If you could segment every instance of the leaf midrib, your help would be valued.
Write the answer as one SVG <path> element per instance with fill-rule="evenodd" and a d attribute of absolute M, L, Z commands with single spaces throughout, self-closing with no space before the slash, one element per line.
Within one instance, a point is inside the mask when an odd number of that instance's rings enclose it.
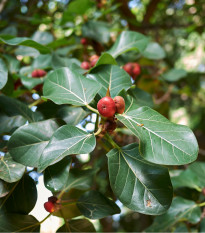
<path fill-rule="evenodd" d="M 126 159 L 124 155 L 123 154 L 123 153 L 127 155 L 132 158 L 133 158 L 133 157 L 123 151 L 124 152 L 120 152 L 119 150 L 119 154 L 122 154 L 122 156 L 126 162 L 128 166 L 135 176 L 137 180 L 138 179 L 142 185 L 143 185 L 146 190 L 148 190 L 155 200 L 165 209 L 166 209 L 160 202 L 147 187 L 138 177 L 129 165 L 129 164 Z M 140 162 L 142 161 L 136 158 L 136 160 L 140 161 Z"/>
<path fill-rule="evenodd" d="M 178 149 L 182 152 L 190 156 L 190 157 L 194 156 L 190 154 L 189 153 L 184 151 L 180 148 L 169 141 L 156 133 L 148 128 L 144 126 L 140 126 L 143 128 L 144 128 L 149 132 L 160 138 L 169 144 Z M 140 123 L 136 121 L 135 121 L 130 117 L 126 115 L 124 116 L 127 116 L 127 117 L 128 118 L 124 117 L 125 119 L 129 119 L 135 123 L 138 124 L 142 124 Z"/>

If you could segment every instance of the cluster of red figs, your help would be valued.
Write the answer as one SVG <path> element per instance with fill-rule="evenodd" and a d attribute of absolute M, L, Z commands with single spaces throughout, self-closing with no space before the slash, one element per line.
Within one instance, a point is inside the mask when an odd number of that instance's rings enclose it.
<path fill-rule="evenodd" d="M 123 97 L 119 96 L 117 96 L 112 99 L 111 97 L 106 96 L 99 100 L 99 101 L 97 105 L 97 108 L 99 112 L 101 115 L 102 116 L 107 118 L 103 126 L 103 130 L 109 132 L 109 133 L 113 132 L 116 128 L 117 126 L 115 116 L 116 113 L 122 114 L 124 112 L 125 108 L 125 102 Z"/>
<path fill-rule="evenodd" d="M 89 61 L 83 61 L 81 64 L 81 68 L 87 70 L 93 67 L 94 67 L 97 62 L 99 58 L 99 56 L 97 55 L 92 55 L 89 59 Z"/>
<path fill-rule="evenodd" d="M 46 211 L 52 213 L 59 210 L 61 207 L 60 201 L 59 201 L 57 197 L 53 196 L 52 196 L 48 198 L 48 202 L 46 202 L 44 203 L 44 207 Z"/>
<path fill-rule="evenodd" d="M 141 73 L 141 69 L 139 64 L 138 63 L 134 63 L 128 62 L 130 63 L 125 64 L 123 67 L 124 70 L 135 80 L 140 73 Z"/>

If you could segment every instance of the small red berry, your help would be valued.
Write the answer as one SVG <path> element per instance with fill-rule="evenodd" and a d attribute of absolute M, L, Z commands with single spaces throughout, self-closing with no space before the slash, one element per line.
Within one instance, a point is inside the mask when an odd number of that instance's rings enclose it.
<path fill-rule="evenodd" d="M 133 71 L 133 76 L 132 74 L 133 79 L 137 79 L 135 78 L 141 73 L 141 69 L 139 64 L 138 63 L 134 63 L 134 67 L 132 73 Z"/>
<path fill-rule="evenodd" d="M 48 201 L 53 203 L 54 205 L 58 200 L 58 198 L 54 196 L 52 196 L 48 198 Z"/>
<path fill-rule="evenodd" d="M 90 61 L 91 67 L 94 67 L 97 62 L 99 58 L 99 56 L 98 55 L 94 55 L 90 57 Z"/>
<path fill-rule="evenodd" d="M 86 61 L 83 61 L 81 64 L 81 68 L 83 69 L 87 69 L 85 70 L 90 69 L 90 63 Z"/>
<path fill-rule="evenodd" d="M 124 112 L 125 108 L 125 103 L 124 98 L 120 96 L 115 96 L 117 97 L 113 97 L 115 98 L 113 99 L 115 103 L 116 109 L 116 113 L 118 113 L 122 114 Z"/>
<path fill-rule="evenodd" d="M 86 38 L 82 38 L 80 42 L 82 45 L 87 45 L 88 43 L 87 39 Z"/>
<path fill-rule="evenodd" d="M 46 210 L 47 211 L 51 213 L 55 211 L 55 207 L 54 203 L 53 203 L 49 201 L 44 203 L 44 207 Z"/>
<path fill-rule="evenodd" d="M 106 97 L 108 96 L 104 97 L 100 100 L 99 101 L 97 105 L 97 108 L 100 114 L 105 117 L 113 117 L 116 111 L 115 103 L 111 97 Z"/>
<path fill-rule="evenodd" d="M 133 64 L 132 63 L 128 63 L 124 65 L 123 68 L 130 76 L 132 76 Z"/>
<path fill-rule="evenodd" d="M 32 76 L 33 78 L 37 78 L 45 76 L 47 73 L 46 71 L 39 69 L 37 69 L 32 72 Z"/>

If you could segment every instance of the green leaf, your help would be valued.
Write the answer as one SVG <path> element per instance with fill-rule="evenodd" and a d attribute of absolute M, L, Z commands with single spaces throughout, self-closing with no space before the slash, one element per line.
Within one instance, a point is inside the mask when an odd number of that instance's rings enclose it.
<path fill-rule="evenodd" d="M 108 53 L 107 54 L 106 52 L 102 54 L 99 58 L 96 64 L 95 63 L 95 67 L 101 65 L 109 64 L 112 65 L 117 65 L 117 63 L 115 59 Z"/>
<path fill-rule="evenodd" d="M 82 214 L 86 217 L 92 219 L 100 219 L 110 215 L 112 215 L 120 213 L 120 208 L 112 201 L 100 193 L 96 191 L 92 190 L 85 193 L 79 198 L 77 202 L 77 206 Z"/>
<path fill-rule="evenodd" d="M 36 167 L 38 166 L 41 154 L 48 143 L 51 137 L 55 131 L 59 126 L 58 122 L 50 119 L 50 120 L 43 121 L 29 124 L 21 127 L 13 133 L 9 141 L 8 148 L 9 151 L 14 160 L 18 162 L 27 166 Z"/>
<path fill-rule="evenodd" d="M 10 183 L 18 181 L 23 175 L 25 170 L 25 166 L 14 161 L 10 155 L 8 154 L 6 154 L 6 155 L 0 158 L 0 179 L 4 180 L 5 181 Z"/>
<path fill-rule="evenodd" d="M 172 123 L 166 118 L 157 112 L 153 110 L 148 107 L 141 107 L 134 110 L 129 111 L 129 107 L 124 114 L 115 116 L 140 139 L 140 152 L 146 160 L 155 163 L 159 164 L 174 165 L 180 165 L 190 163 L 197 159 L 198 152 L 198 145 L 195 137 L 193 133 L 187 126 L 179 125 Z"/>
<path fill-rule="evenodd" d="M 89 0 L 78 0 L 76 1 L 77 0 L 69 2 L 67 9 L 65 10 L 63 14 L 62 21 L 61 23 L 63 24 L 67 22 L 72 20 L 74 16 L 79 15 L 83 15 L 89 8 L 93 6 L 93 2 Z"/>
<path fill-rule="evenodd" d="M 1 198 L 7 195 L 9 192 L 11 188 L 12 184 L 7 183 L 4 181 L 0 179 L 0 198 Z"/>
<path fill-rule="evenodd" d="M 147 46 L 145 50 L 142 53 L 143 56 L 149 59 L 157 60 L 165 58 L 166 56 L 164 49 L 157 43 L 155 42 L 150 42 Z"/>
<path fill-rule="evenodd" d="M 49 48 L 38 43 L 33 40 L 30 39 L 26 37 L 16 37 L 14 38 L 10 36 L 2 36 L 4 35 L 0 36 L 0 42 L 10 45 L 14 46 L 19 45 L 21 45 L 33 48 L 37 50 L 42 54 L 46 54 L 51 52 Z"/>
<path fill-rule="evenodd" d="M 43 55 L 40 55 L 34 59 L 33 63 L 32 64 L 32 68 L 35 69 L 46 69 L 51 67 L 51 62 L 52 58 L 51 54 L 47 54 Z"/>
<path fill-rule="evenodd" d="M 83 108 L 79 107 L 69 106 L 63 106 L 58 110 L 57 114 L 57 118 L 58 117 L 62 119 L 68 124 L 72 125 L 76 125 L 88 115 L 88 112 L 84 111 Z"/>
<path fill-rule="evenodd" d="M 20 115 L 27 119 L 29 122 L 33 122 L 37 121 L 41 119 L 41 115 L 40 117 L 37 112 L 32 112 L 31 109 L 29 109 L 27 105 L 20 101 L 16 99 L 12 98 L 2 95 L 0 95 L 0 108 L 9 116 L 15 116 Z"/>
<path fill-rule="evenodd" d="M 140 106 L 147 106 L 152 108 L 154 105 L 152 97 L 148 92 L 143 91 L 143 90 L 138 88 L 135 86 L 131 87 L 128 91 L 128 94 L 132 96 L 137 104 Z"/>
<path fill-rule="evenodd" d="M 96 232 L 96 231 L 93 225 L 89 220 L 85 219 L 75 219 L 77 220 L 72 220 L 68 221 L 68 224 L 70 229 L 67 228 L 66 224 L 65 224 L 60 228 L 59 228 L 57 232 Z"/>
<path fill-rule="evenodd" d="M 127 90 L 132 84 L 130 77 L 127 73 L 127 72 L 122 69 L 118 66 L 112 65 L 104 65 L 102 66 L 97 67 L 87 76 L 91 79 L 96 81 L 101 84 L 101 88 L 99 92 L 97 93 L 102 97 L 104 97 L 106 94 L 108 88 L 108 86 L 110 91 L 111 97 L 114 97 L 118 95 L 120 91 L 124 89 Z"/>
<path fill-rule="evenodd" d="M 68 191 L 75 188 L 75 189 L 82 190 L 87 190 L 92 187 L 93 181 L 93 177 L 96 172 L 96 171 L 91 169 L 83 170 L 75 169 L 71 169 L 69 174 L 68 177 L 66 184 L 64 188 Z"/>
<path fill-rule="evenodd" d="M 200 188 L 205 187 L 205 180 L 203 175 L 205 174 L 205 162 L 200 162 L 198 161 L 193 163 L 187 168 L 189 169 L 197 176 L 200 182 L 200 187 L 202 187 Z"/>
<path fill-rule="evenodd" d="M 145 214 L 158 215 L 166 212 L 170 205 L 171 204 L 173 192 L 168 170 L 167 168 L 154 164 L 148 162 L 141 157 L 139 151 L 139 145 L 136 143 L 134 143 L 119 149 L 113 149 L 107 154 L 108 160 L 109 172 L 109 176 L 112 189 L 115 194 L 124 205 L 129 208 L 135 211 Z"/>
<path fill-rule="evenodd" d="M 65 125 L 65 126 L 60 127 L 53 135 L 49 143 L 45 148 L 40 158 L 38 167 L 40 172 L 50 165 L 55 163 L 63 159 L 65 156 L 73 154 L 84 154 L 89 153 L 94 150 L 96 143 L 95 137 L 94 134 L 89 134 L 86 132 L 74 126 L 69 125 Z"/>
<path fill-rule="evenodd" d="M 20 61 L 15 58 L 12 56 L 5 54 L 3 56 L 6 60 L 8 64 L 8 68 L 10 73 L 17 73 L 19 70 L 20 65 Z"/>
<path fill-rule="evenodd" d="M 57 163 L 53 165 L 48 167 L 45 171 L 44 176 L 44 183 L 45 185 L 50 191 L 55 192 L 61 191 L 65 185 L 68 179 L 69 172 L 71 164 L 71 158 L 69 157 L 65 157 L 64 159 Z"/>
<path fill-rule="evenodd" d="M 149 42 L 149 39 L 145 36 L 144 35 L 137 32 L 131 31 L 123 31 L 117 39 L 112 47 L 108 52 L 109 53 L 115 58 L 124 53 L 132 50 L 136 50 L 140 52 L 143 52 L 147 46 Z"/>
<path fill-rule="evenodd" d="M 89 38 L 94 40 L 100 43 L 108 43 L 110 38 L 110 32 L 109 27 L 111 26 L 107 23 L 102 21 L 89 21 L 82 25 L 82 31 L 83 37 Z"/>
<path fill-rule="evenodd" d="M 0 199 L 0 207 L 3 203 L 3 210 L 10 213 L 27 214 L 31 212 L 35 205 L 37 200 L 37 191 L 35 181 L 28 175 L 24 175 L 22 179 L 17 183 L 17 185 L 14 190 L 9 197 L 5 196 L 4 198 Z"/>
<path fill-rule="evenodd" d="M 74 69 L 76 69 L 76 66 L 78 66 L 80 70 L 81 69 L 80 66 L 81 65 L 80 61 L 74 58 L 72 58 L 62 57 L 58 55 L 55 53 L 53 53 L 52 58 L 52 67 L 55 69 L 63 67 L 67 67 L 73 70 Z"/>
<path fill-rule="evenodd" d="M 176 176 L 172 176 L 171 178 L 174 189 L 182 187 L 186 187 L 193 188 L 201 192 L 201 188 L 205 187 L 203 186 L 201 186 L 200 179 L 196 174 L 196 173 L 192 171 L 189 168 L 184 171 L 182 170 L 179 175 L 178 173 Z"/>
<path fill-rule="evenodd" d="M 5 133 L 10 133 L 16 129 L 17 128 L 25 124 L 27 120 L 24 117 L 20 116 L 16 116 L 10 117 L 4 114 L 1 114 L 0 112 L 0 134 Z"/>
<path fill-rule="evenodd" d="M 6 65 L 3 60 L 3 59 L 0 58 L 0 89 L 1 89 L 6 85 L 8 78 L 8 70 Z"/>
<path fill-rule="evenodd" d="M 44 97 L 50 99 L 57 104 L 71 104 L 79 106 L 81 106 L 89 104 L 93 99 L 101 87 L 98 83 L 93 80 L 88 79 L 85 77 L 67 68 L 59 68 L 47 76 L 47 78 L 44 83 L 43 91 Z"/>
<path fill-rule="evenodd" d="M 34 78 L 23 76 L 21 74 L 20 78 L 22 83 L 26 88 L 31 89 L 38 85 L 43 83 L 45 78 Z"/>
<path fill-rule="evenodd" d="M 34 217 L 30 215 L 14 214 L 9 213 L 7 214 L 0 214 L 0 232 L 17 232 L 21 231 L 22 232 L 40 232 L 40 225 L 38 221 Z"/>
<path fill-rule="evenodd" d="M 187 73 L 185 70 L 181 69 L 172 69 L 166 73 L 162 75 L 165 80 L 172 82 L 177 81 L 185 77 L 186 77 Z"/>
<path fill-rule="evenodd" d="M 31 39 L 38 43 L 43 44 L 43 45 L 48 44 L 52 42 L 53 42 L 54 38 L 52 34 L 50 32 L 44 31 L 37 31 L 32 35 Z"/>
<path fill-rule="evenodd" d="M 171 206 L 169 210 L 164 214 L 160 216 L 158 216 L 154 219 L 154 223 L 148 228 L 147 227 L 146 232 L 169 232 L 171 229 L 177 222 L 182 221 L 187 221 L 193 224 L 195 224 L 199 222 L 200 221 L 201 211 L 200 209 L 195 202 L 179 197 L 175 197 L 177 198 L 174 198 Z"/>

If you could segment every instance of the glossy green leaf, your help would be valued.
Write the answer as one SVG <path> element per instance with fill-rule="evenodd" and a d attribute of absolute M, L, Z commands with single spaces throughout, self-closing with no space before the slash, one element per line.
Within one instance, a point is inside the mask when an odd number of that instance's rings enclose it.
<path fill-rule="evenodd" d="M 0 114 L 0 134 L 5 133 L 9 133 L 13 131 L 17 128 L 25 124 L 27 120 L 24 117 L 20 116 L 16 116 L 10 117 L 4 114 Z"/>
<path fill-rule="evenodd" d="M 47 145 L 51 137 L 55 131 L 59 126 L 58 122 L 50 119 L 50 120 L 43 121 L 35 123 L 28 124 L 21 127 L 13 133 L 9 141 L 8 148 L 9 151 L 14 160 L 18 162 L 27 166 L 33 167 L 37 167 L 39 163 L 40 157 L 44 149 Z"/>
<path fill-rule="evenodd" d="M 6 65 L 3 60 L 3 59 L 0 58 L 0 89 L 1 89 L 6 85 L 8 78 L 8 69 Z"/>
<path fill-rule="evenodd" d="M 97 67 L 87 76 L 91 79 L 96 81 L 101 84 L 101 88 L 99 92 L 97 93 L 102 97 L 104 97 L 106 94 L 108 88 L 108 86 L 110 91 L 111 97 L 113 97 L 117 96 L 120 91 L 124 89 L 127 90 L 132 85 L 130 77 L 127 73 L 127 72 L 122 69 L 118 66 L 112 65 L 104 65 L 102 66 Z"/>
<path fill-rule="evenodd" d="M 106 52 L 102 54 L 99 58 L 97 62 L 98 63 L 96 63 L 94 68 L 100 65 L 104 65 L 108 64 L 113 65 L 117 65 L 117 63 L 115 59 L 108 53 L 107 54 Z"/>
<path fill-rule="evenodd" d="M 55 192 L 61 191 L 65 185 L 68 179 L 70 167 L 71 165 L 71 158 L 67 157 L 64 158 L 64 159 L 57 163 L 53 165 L 48 167 L 45 171 L 44 176 L 44 183 L 45 185 L 50 191 Z"/>
<path fill-rule="evenodd" d="M 151 162 L 159 164 L 174 165 L 180 165 L 190 163 L 197 159 L 198 152 L 198 145 L 195 137 L 193 133 L 187 126 L 179 125 L 175 124 L 171 122 L 166 118 L 157 112 L 153 110 L 148 107 L 141 107 L 134 110 L 129 111 L 129 107 L 123 115 L 117 115 L 117 118 L 135 134 L 140 140 L 140 152 L 145 159 Z"/>
<path fill-rule="evenodd" d="M 40 172 L 50 165 L 55 163 L 63 159 L 65 156 L 73 154 L 82 154 L 89 153 L 94 150 L 96 143 L 95 137 L 94 134 L 89 134 L 86 132 L 74 126 L 69 125 L 65 125 L 65 126 L 60 127 L 53 135 L 47 146 L 45 148 L 39 160 L 39 161 L 38 167 Z"/>
<path fill-rule="evenodd" d="M 187 168 L 190 170 L 197 176 L 200 183 L 200 187 L 205 187 L 205 181 L 204 177 L 205 173 L 205 162 L 203 162 L 197 161 L 193 163 Z"/>
<path fill-rule="evenodd" d="M 2 95 L 0 95 L 0 108 L 9 116 L 15 116 L 20 115 L 27 119 L 29 122 L 33 122 L 37 121 L 41 119 L 41 116 L 36 113 L 37 112 L 32 112 L 27 105 L 20 101 L 16 99 L 12 98 Z M 9 109 L 8 107 L 9 105 Z"/>
<path fill-rule="evenodd" d="M 83 15 L 91 6 L 92 8 L 93 2 L 89 0 L 76 0 L 78 1 L 73 1 L 69 2 L 67 9 L 64 11 L 62 19 L 62 24 L 63 24 L 69 21 L 72 21 L 73 17 L 77 15 Z"/>
<path fill-rule="evenodd" d="M 128 94 L 131 95 L 136 102 L 139 106 L 147 106 L 152 108 L 154 105 L 152 97 L 149 93 L 142 90 L 143 89 L 138 88 L 135 86 L 132 87 L 128 90 Z"/>
<path fill-rule="evenodd" d="M 177 175 L 171 177 L 172 183 L 174 188 L 186 187 L 193 188 L 201 192 L 201 188 L 203 188 L 203 186 L 201 186 L 200 179 L 195 173 L 188 168 L 189 169 L 183 170 L 178 174 L 175 174 Z"/>
<path fill-rule="evenodd" d="M 51 67 L 51 62 L 52 58 L 51 54 L 46 54 L 44 55 L 40 55 L 34 59 L 33 63 L 32 64 L 32 68 L 35 69 L 45 69 Z"/>
<path fill-rule="evenodd" d="M 10 183 L 18 181 L 23 175 L 25 170 L 25 166 L 14 161 L 10 155 L 11 154 L 6 154 L 6 155 L 0 158 L 0 179 L 4 180 L 5 181 Z"/>
<path fill-rule="evenodd" d="M 137 32 L 131 31 L 123 31 L 117 39 L 112 47 L 108 52 L 109 53 L 115 58 L 124 53 L 132 50 L 136 50 L 140 52 L 143 52 L 147 46 L 149 42 L 149 39 L 145 36 L 144 35 Z"/>
<path fill-rule="evenodd" d="M 84 190 L 88 190 L 92 186 L 93 182 L 93 177 L 96 172 L 96 171 L 91 169 L 83 170 L 75 169 L 71 169 L 69 174 L 68 177 L 66 184 L 64 188 L 68 191 L 72 189 Z"/>
<path fill-rule="evenodd" d="M 10 197 L 6 196 L 4 198 L 0 199 L 0 206 L 4 205 L 3 206 L 3 210 L 9 213 L 28 214 L 31 212 L 35 205 L 37 200 L 37 193 L 36 184 L 34 180 L 28 175 L 24 175 L 22 179 L 19 181 L 15 187 L 14 191 L 8 196 Z"/>
<path fill-rule="evenodd" d="M 112 201 L 100 193 L 96 191 L 92 190 L 85 193 L 79 198 L 77 202 L 77 206 L 82 214 L 86 217 L 92 219 L 100 219 L 110 215 L 112 215 L 120 213 L 120 208 Z"/>
<path fill-rule="evenodd" d="M 9 192 L 11 188 L 12 184 L 6 182 L 0 179 L 0 198 L 1 198 L 7 195 Z"/>
<path fill-rule="evenodd" d="M 0 214 L 0 232 L 40 232 L 40 225 L 36 218 L 30 215 L 15 214 L 11 214 L 11 213 L 6 214 L 2 213 L 4 214 Z"/>
<path fill-rule="evenodd" d="M 110 38 L 110 32 L 109 27 L 110 27 L 108 23 L 101 21 L 89 21 L 82 25 L 82 31 L 83 37 L 89 38 L 94 40 L 100 43 L 108 43 Z"/>
<path fill-rule="evenodd" d="M 101 87 L 98 83 L 93 80 L 88 79 L 85 77 L 67 68 L 59 68 L 47 76 L 47 80 L 46 78 L 44 85 L 43 90 L 44 97 L 50 99 L 57 104 L 71 104 L 79 106 L 81 106 L 89 104 L 93 99 Z"/>
<path fill-rule="evenodd" d="M 40 53 L 45 54 L 49 53 L 51 52 L 49 48 L 36 42 L 35 41 L 30 39 L 26 37 L 17 37 L 13 38 L 9 36 L 10 37 L 6 36 L 0 36 L 0 42 L 10 45 L 14 46 L 19 45 L 21 45 L 33 48 L 39 51 Z"/>
<path fill-rule="evenodd" d="M 17 73 L 19 70 L 20 65 L 20 61 L 15 58 L 15 57 L 5 54 L 3 56 L 6 60 L 8 64 L 8 68 L 10 73 Z"/>
<path fill-rule="evenodd" d="M 73 70 L 73 69 L 77 68 L 75 67 L 77 66 L 81 69 L 80 67 L 81 63 L 80 61 L 74 58 L 73 58 L 62 57 L 60 56 L 55 53 L 53 53 L 52 58 L 52 67 L 55 69 L 63 67 L 67 67 Z"/>
<path fill-rule="evenodd" d="M 68 221 L 69 229 L 67 227 L 65 223 L 61 228 L 59 228 L 57 232 L 96 232 L 96 231 L 93 225 L 89 220 L 85 219 L 75 219 L 77 220 L 72 220 Z"/>
<path fill-rule="evenodd" d="M 44 82 L 44 78 L 33 78 L 20 75 L 22 76 L 20 76 L 21 80 L 22 83 L 26 88 L 31 89 L 38 85 L 43 83 Z"/>
<path fill-rule="evenodd" d="M 113 149 L 107 154 L 108 160 L 109 171 L 109 175 L 111 186 L 113 191 L 117 197 L 124 205 L 133 210 L 145 214 L 158 215 L 166 212 L 170 205 L 171 204 L 173 192 L 168 170 L 167 168 L 154 164 L 148 162 L 141 157 L 139 151 L 139 144 L 134 143 L 118 149 Z"/>
<path fill-rule="evenodd" d="M 50 32 L 46 31 L 35 31 L 31 38 L 33 40 L 38 43 L 43 44 L 43 45 L 48 44 L 52 42 L 53 42 L 54 38 L 52 34 Z"/>
<path fill-rule="evenodd" d="M 168 81 L 172 82 L 177 81 L 185 77 L 186 77 L 187 73 L 185 70 L 181 69 L 172 69 L 166 73 L 162 75 L 165 80 Z"/>
<path fill-rule="evenodd" d="M 57 118 L 58 117 L 62 119 L 68 124 L 72 125 L 76 125 L 87 116 L 89 112 L 84 111 L 83 108 L 79 107 L 69 106 L 63 106 L 58 110 L 57 114 Z"/>
<path fill-rule="evenodd" d="M 200 209 L 195 202 L 179 197 L 175 197 L 177 198 L 174 198 L 171 206 L 169 210 L 164 214 L 155 218 L 153 223 L 150 227 L 146 229 L 146 232 L 169 232 L 171 229 L 177 222 L 182 221 L 188 221 L 193 224 L 195 224 L 199 222 L 200 221 L 201 211 Z"/>
<path fill-rule="evenodd" d="M 165 58 L 166 55 L 164 50 L 158 43 L 154 42 L 150 42 L 147 46 L 145 50 L 142 53 L 143 56 L 150 59 L 156 60 Z"/>

